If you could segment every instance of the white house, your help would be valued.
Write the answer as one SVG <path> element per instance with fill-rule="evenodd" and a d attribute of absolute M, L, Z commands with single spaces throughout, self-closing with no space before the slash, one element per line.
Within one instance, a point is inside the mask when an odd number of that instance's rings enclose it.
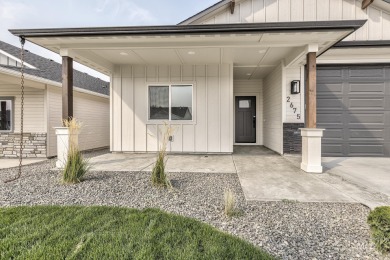
<path fill-rule="evenodd" d="M 29 52 L 25 50 L 25 83 L 24 106 L 24 148 L 23 152 L 25 157 L 51 157 L 57 154 L 57 141 L 54 127 L 62 126 L 62 116 L 61 112 L 62 94 L 61 86 L 62 76 L 61 64 Z M 75 85 L 74 98 L 74 116 L 84 123 L 80 138 L 80 149 L 87 150 L 109 146 L 109 83 L 78 71 L 74 71 L 74 81 Z M 20 56 L 21 48 L 0 41 L 0 123 L 0 157 L 17 157 L 19 153 L 21 101 L 20 70 L 21 65 Z"/>
<path fill-rule="evenodd" d="M 171 152 L 197 153 L 233 153 L 233 145 L 263 145 L 281 154 L 301 151 L 301 138 L 298 128 L 325 128 L 322 151 L 324 155 L 347 156 L 390 156 L 390 4 L 386 1 L 332 0 L 223 0 L 177 25 L 167 26 L 37 29 L 23 29 L 9 30 L 14 34 L 60 54 L 66 61 L 64 67 L 73 59 L 111 76 L 110 114 L 111 152 L 152 152 L 157 150 L 161 139 L 159 133 L 165 121 L 177 128 L 169 147 Z"/>

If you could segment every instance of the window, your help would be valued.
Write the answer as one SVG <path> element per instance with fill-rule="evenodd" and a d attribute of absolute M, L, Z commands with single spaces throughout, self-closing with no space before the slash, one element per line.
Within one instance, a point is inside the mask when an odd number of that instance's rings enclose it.
<path fill-rule="evenodd" d="M 239 108 L 251 108 L 251 100 L 240 100 L 239 103 Z"/>
<path fill-rule="evenodd" d="M 165 86 L 149 86 L 149 120 L 170 120 L 172 121 L 177 120 L 191 121 L 193 117 L 193 85 L 167 85 Z"/>
<path fill-rule="evenodd" d="M 7 132 L 12 131 L 12 126 L 13 122 L 12 117 L 13 119 L 13 99 L 11 98 L 4 98 L 0 97 L 0 131 L 5 131 Z"/>

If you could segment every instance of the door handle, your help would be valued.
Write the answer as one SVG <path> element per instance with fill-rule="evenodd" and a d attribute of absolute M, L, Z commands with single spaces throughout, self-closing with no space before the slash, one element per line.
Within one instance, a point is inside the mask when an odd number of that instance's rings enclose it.
<path fill-rule="evenodd" d="M 253 116 L 253 128 L 256 128 L 256 116 Z"/>

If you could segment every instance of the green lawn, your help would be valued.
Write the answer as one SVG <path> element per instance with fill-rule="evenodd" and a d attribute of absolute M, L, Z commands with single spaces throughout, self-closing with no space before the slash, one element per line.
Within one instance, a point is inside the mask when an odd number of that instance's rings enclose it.
<path fill-rule="evenodd" d="M 244 241 L 219 231 L 212 227 L 195 220 L 175 215 L 165 213 L 155 209 L 140 210 L 114 207 L 80 207 L 36 206 L 30 207 L 0 208 L 0 259 L 125 259 L 265 259 L 275 259 L 266 253 Z"/>

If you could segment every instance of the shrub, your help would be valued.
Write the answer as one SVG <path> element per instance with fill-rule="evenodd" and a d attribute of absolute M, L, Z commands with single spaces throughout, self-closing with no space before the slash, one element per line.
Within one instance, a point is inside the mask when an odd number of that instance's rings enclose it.
<path fill-rule="evenodd" d="M 163 136 L 162 143 L 159 150 L 157 160 L 154 167 L 152 171 L 152 175 L 151 179 L 154 186 L 166 188 L 171 186 L 171 184 L 166 174 L 165 169 L 165 163 L 166 150 L 169 137 L 173 134 L 174 130 L 174 128 L 165 123 L 165 130 Z"/>
<path fill-rule="evenodd" d="M 376 208 L 369 214 L 368 219 L 368 223 L 370 226 L 374 244 L 375 243 L 376 247 L 380 252 L 385 254 L 390 252 L 390 206 L 384 206 Z"/>
<path fill-rule="evenodd" d="M 63 121 L 63 125 L 69 128 L 70 139 L 69 142 L 69 147 L 67 159 L 63 172 L 62 181 L 68 184 L 73 184 L 81 182 L 83 176 L 89 171 L 90 167 L 88 160 L 85 159 L 82 154 L 79 150 L 78 145 L 75 139 L 76 134 L 80 129 L 82 124 L 74 118 Z"/>
<path fill-rule="evenodd" d="M 236 207 L 236 200 L 234 192 L 229 188 L 224 190 L 224 212 L 226 216 L 231 217 L 232 217 L 237 214 Z"/>

